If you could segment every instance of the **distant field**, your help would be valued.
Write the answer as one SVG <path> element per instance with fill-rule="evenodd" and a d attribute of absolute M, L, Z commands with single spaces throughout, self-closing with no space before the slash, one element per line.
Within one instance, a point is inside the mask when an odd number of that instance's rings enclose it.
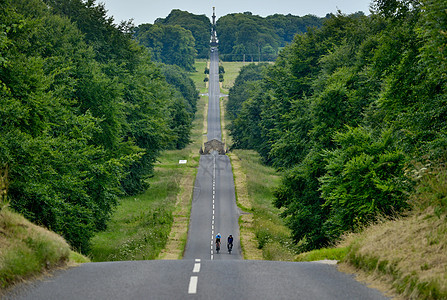
<path fill-rule="evenodd" d="M 228 94 L 229 90 L 234 84 L 235 80 L 237 77 L 241 68 L 245 65 L 251 64 L 248 62 L 220 62 L 220 63 L 224 68 L 225 72 L 224 77 L 224 81 L 223 81 L 221 86 L 222 90 L 222 92 Z"/>
<path fill-rule="evenodd" d="M 195 63 L 195 65 L 196 71 L 190 73 L 190 77 L 192 78 L 195 83 L 197 88 L 200 92 L 201 93 L 206 93 L 206 85 L 204 81 L 205 77 L 207 76 L 204 72 L 208 62 L 206 59 L 197 59 Z"/>
<path fill-rule="evenodd" d="M 235 80 L 238 75 L 241 68 L 245 65 L 251 64 L 248 62 L 220 62 L 219 64 L 223 66 L 225 71 L 224 80 L 221 84 L 221 88 L 223 93 L 228 94 L 229 90 L 234 84 Z M 206 85 L 204 81 L 205 77 L 207 76 L 204 72 L 209 60 L 201 59 L 197 59 L 195 65 L 196 71 L 189 74 L 195 83 L 198 90 L 202 93 L 206 93 L 207 91 Z"/>
<path fill-rule="evenodd" d="M 221 86 L 222 90 L 223 93 L 228 94 L 230 88 L 233 86 L 236 79 L 239 74 L 240 69 L 244 66 L 251 64 L 259 64 L 256 62 L 222 62 L 221 60 L 220 64 L 224 67 L 225 72 L 224 76 L 224 80 Z"/>

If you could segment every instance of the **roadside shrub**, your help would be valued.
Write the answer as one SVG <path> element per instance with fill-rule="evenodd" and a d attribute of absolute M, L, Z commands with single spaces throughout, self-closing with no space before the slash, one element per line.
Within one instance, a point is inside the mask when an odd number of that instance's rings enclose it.
<path fill-rule="evenodd" d="M 321 185 L 320 189 L 322 197 L 325 201 L 324 206 L 329 208 L 329 217 L 323 224 L 324 230 L 331 240 L 335 240 L 344 232 L 357 229 L 373 221 L 380 215 L 389 216 L 398 213 L 408 207 L 407 200 L 407 193 L 410 189 L 410 182 L 404 171 L 406 161 L 404 153 L 397 146 L 390 131 L 383 131 L 380 136 L 375 136 L 367 129 L 359 127 L 356 128 L 348 128 L 347 132 L 336 134 L 334 139 L 339 148 L 332 151 L 325 151 L 326 169 L 326 174 L 319 178 Z"/>

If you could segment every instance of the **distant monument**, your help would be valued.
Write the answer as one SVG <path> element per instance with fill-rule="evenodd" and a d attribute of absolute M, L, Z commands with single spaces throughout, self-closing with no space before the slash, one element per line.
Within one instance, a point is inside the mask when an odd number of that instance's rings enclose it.
<path fill-rule="evenodd" d="M 216 22 L 215 7 L 213 7 L 212 26 L 211 35 L 210 46 L 213 47 L 217 47 L 218 45 L 218 41 L 216 29 Z"/>

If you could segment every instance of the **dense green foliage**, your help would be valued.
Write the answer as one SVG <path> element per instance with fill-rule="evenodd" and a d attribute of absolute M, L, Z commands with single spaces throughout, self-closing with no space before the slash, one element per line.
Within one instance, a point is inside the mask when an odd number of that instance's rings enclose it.
<path fill-rule="evenodd" d="M 194 71 L 194 60 L 196 55 L 195 44 L 195 40 L 191 32 L 178 25 L 144 24 L 135 29 L 135 36 L 142 46 L 146 46 L 153 60 L 171 65 L 177 65 L 188 71 Z"/>
<path fill-rule="evenodd" d="M 374 12 L 371 16 L 338 14 L 326 20 L 321 28 L 296 36 L 293 42 L 282 50 L 274 65 L 251 70 L 256 73 L 247 77 L 248 69 L 244 70 L 230 94 L 228 105 L 233 122 L 231 132 L 235 147 L 256 149 L 265 161 L 283 172 L 283 180 L 276 192 L 275 204 L 284 209 L 283 215 L 293 232 L 293 237 L 303 251 L 327 245 L 337 240 L 343 232 L 355 230 L 373 221 L 380 215 L 392 215 L 400 212 L 408 207 L 408 191 L 412 188 L 411 180 L 405 175 L 412 162 L 419 160 L 446 161 L 447 130 L 446 113 L 447 15 L 443 0 L 407 1 L 392 0 L 388 1 L 379 0 L 374 3 Z"/>
<path fill-rule="evenodd" d="M 249 12 L 226 15 L 218 19 L 216 26 L 219 39 L 219 51 L 221 59 L 232 61 L 241 61 L 244 59 L 247 61 L 273 61 L 277 56 L 279 48 L 284 46 L 293 40 L 294 35 L 306 32 L 308 27 L 321 27 L 323 19 L 310 15 L 301 17 L 290 15 L 283 15 L 277 14 L 264 18 L 253 14 Z"/>
<path fill-rule="evenodd" d="M 199 96 L 194 83 L 187 73 L 175 65 L 163 65 L 161 70 L 167 81 L 173 88 L 175 90 L 171 96 L 172 100 L 170 105 L 171 117 L 170 128 L 174 134 L 178 137 L 169 144 L 170 148 L 181 149 L 185 147 L 190 141 L 190 133 L 195 113 L 197 109 L 196 105 L 198 97 Z"/>
<path fill-rule="evenodd" d="M 175 9 L 165 18 L 158 18 L 154 24 L 167 25 L 178 25 L 187 30 L 191 32 L 195 40 L 195 48 L 197 52 L 197 58 L 208 58 L 209 54 L 210 33 L 211 27 L 211 23 L 209 19 L 206 15 L 194 15 L 194 14 L 176 9 Z"/>
<path fill-rule="evenodd" d="M 151 61 L 146 50 L 132 39 L 130 24 L 113 25 L 113 19 L 108 18 L 102 4 L 96 5 L 95 1 L 69 0 L 8 0 L 0 2 L 0 166 L 9 169 L 9 186 L 8 197 L 11 207 L 31 220 L 63 235 L 72 246 L 84 252 L 88 251 L 89 241 L 95 231 L 103 230 L 117 202 L 118 195 L 139 193 L 147 187 L 145 180 L 151 174 L 155 160 L 160 151 L 169 147 L 183 147 L 188 140 L 191 117 L 195 110 L 196 93 L 192 92 L 191 83 L 182 79 L 184 91 L 179 92 L 168 83 L 160 68 Z M 173 119 L 175 124 L 182 124 L 181 129 L 172 127 Z"/>
<path fill-rule="evenodd" d="M 237 61 L 243 60 L 245 54 L 246 61 L 253 60 L 272 61 L 276 59 L 279 49 L 292 41 L 295 34 L 306 32 L 308 27 L 321 27 L 324 18 L 319 18 L 312 15 L 300 16 L 274 14 L 265 18 L 247 13 L 230 14 L 219 18 L 216 25 L 220 42 L 219 46 L 220 58 L 224 60 Z M 207 58 L 209 54 L 210 30 L 212 25 L 208 17 L 204 15 L 195 15 L 185 11 L 175 9 L 165 18 L 159 18 L 152 24 L 143 24 L 136 28 L 136 36 L 140 43 L 149 48 L 154 60 L 169 64 L 176 64 L 188 70 L 190 69 L 190 61 L 196 56 L 200 58 Z M 190 38 L 186 37 L 187 32 L 179 30 L 178 26 L 191 33 L 195 44 L 191 43 Z M 195 47 L 195 54 L 190 48 Z"/>
<path fill-rule="evenodd" d="M 226 108 L 227 113 L 230 120 L 234 120 L 239 114 L 243 103 L 249 98 L 252 88 L 250 87 L 253 83 L 262 79 L 262 70 L 268 64 L 248 64 L 250 65 L 243 66 L 240 71 L 238 76 L 235 81 L 233 86 L 230 88 L 229 101 Z"/>

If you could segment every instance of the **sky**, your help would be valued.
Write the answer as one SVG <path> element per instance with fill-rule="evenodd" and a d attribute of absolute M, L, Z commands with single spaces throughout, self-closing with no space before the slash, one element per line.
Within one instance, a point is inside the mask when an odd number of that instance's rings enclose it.
<path fill-rule="evenodd" d="M 103 3 L 108 11 L 108 16 L 113 17 L 116 23 L 133 19 L 134 25 L 139 25 L 145 23 L 149 23 L 153 24 L 157 18 L 164 18 L 168 16 L 172 9 L 180 9 L 195 14 L 200 15 L 204 14 L 211 18 L 212 12 L 212 7 L 216 7 L 216 14 L 217 18 L 232 13 L 236 13 L 249 11 L 256 15 L 265 16 L 272 15 L 276 13 L 283 14 L 290 14 L 298 16 L 303 16 L 309 14 L 315 15 L 319 17 L 323 17 L 328 13 L 336 13 L 338 9 L 343 13 L 348 14 L 361 11 L 369 15 L 369 7 L 372 0 L 264 0 L 196 0 L 192 1 L 182 0 L 96 0 L 96 3 Z"/>

